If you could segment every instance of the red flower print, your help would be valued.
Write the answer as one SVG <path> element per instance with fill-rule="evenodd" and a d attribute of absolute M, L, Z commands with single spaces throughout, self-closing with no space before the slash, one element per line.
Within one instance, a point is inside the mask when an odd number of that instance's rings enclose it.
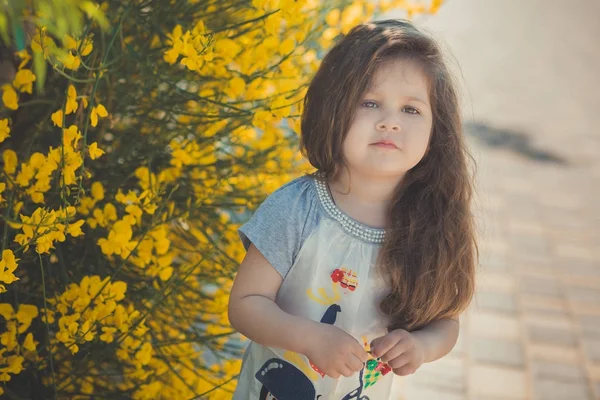
<path fill-rule="evenodd" d="M 340 282 L 343 278 L 344 276 L 344 272 L 339 269 L 335 269 L 331 275 L 331 278 L 334 283 Z"/>

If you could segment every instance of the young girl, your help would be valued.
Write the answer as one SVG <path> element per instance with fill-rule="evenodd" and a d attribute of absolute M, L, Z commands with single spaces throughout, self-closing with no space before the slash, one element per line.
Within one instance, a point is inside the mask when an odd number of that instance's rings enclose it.
<path fill-rule="evenodd" d="M 234 400 L 251 399 L 303 400 L 396 399 L 396 377 L 411 374 L 424 362 L 431 362 L 449 353 L 458 337 L 458 317 L 473 297 L 476 250 L 470 206 L 472 188 L 455 89 L 435 42 L 406 21 L 388 20 L 357 26 L 326 55 L 307 92 L 301 126 L 303 151 L 318 172 L 291 181 L 268 197 L 248 223 L 240 228 L 240 235 L 247 250 L 231 291 L 229 314 L 231 325 L 252 340 L 245 354 Z"/>

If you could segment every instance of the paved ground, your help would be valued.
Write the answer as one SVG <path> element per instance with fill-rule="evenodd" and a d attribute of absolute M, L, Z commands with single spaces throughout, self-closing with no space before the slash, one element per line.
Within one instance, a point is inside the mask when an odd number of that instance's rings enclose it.
<path fill-rule="evenodd" d="M 471 146 L 479 166 L 477 214 L 481 233 L 481 264 L 478 293 L 474 305 L 463 318 L 461 338 L 455 350 L 443 360 L 426 366 L 408 380 L 407 400 L 501 400 L 524 399 L 549 400 L 600 400 L 600 200 L 600 44 L 600 0 L 447 0 L 437 17 L 416 20 L 445 42 L 461 66 L 465 97 L 467 129 Z"/>

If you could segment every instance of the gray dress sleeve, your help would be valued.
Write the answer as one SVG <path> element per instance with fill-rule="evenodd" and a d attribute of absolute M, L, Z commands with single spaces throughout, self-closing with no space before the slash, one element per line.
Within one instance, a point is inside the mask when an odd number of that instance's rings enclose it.
<path fill-rule="evenodd" d="M 250 220 L 239 228 L 238 232 L 246 251 L 252 243 L 269 262 L 284 278 L 294 263 L 295 259 L 305 240 L 316 227 L 319 219 L 317 197 L 312 176 L 302 176 L 284 185 L 271 194 L 258 208 Z"/>

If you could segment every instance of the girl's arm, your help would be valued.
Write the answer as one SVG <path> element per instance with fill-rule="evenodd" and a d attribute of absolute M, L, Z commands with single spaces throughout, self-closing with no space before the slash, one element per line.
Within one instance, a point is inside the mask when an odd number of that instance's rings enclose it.
<path fill-rule="evenodd" d="M 309 333 L 317 323 L 311 320 L 291 315 L 283 311 L 275 302 L 276 295 L 283 280 L 281 276 L 252 244 L 240 266 L 231 291 L 229 303 L 229 321 L 235 329 L 253 341 L 265 346 L 284 349 L 303 354 L 306 353 L 306 338 L 310 337 Z"/>
<path fill-rule="evenodd" d="M 459 322 L 458 318 L 435 320 L 420 330 L 411 333 L 422 343 L 424 352 L 424 362 L 427 363 L 440 359 L 449 353 L 454 347 L 457 341 L 459 332 Z"/>
<path fill-rule="evenodd" d="M 334 378 L 338 378 L 340 375 L 349 376 L 362 369 L 363 365 L 368 359 L 368 355 L 363 347 L 356 339 L 339 328 L 332 325 L 320 323 L 309 319 L 291 315 L 283 311 L 275 302 L 276 295 L 282 282 L 281 276 L 255 247 L 251 245 L 245 258 L 241 264 L 231 292 L 229 306 L 229 319 L 232 326 L 241 333 L 255 342 L 266 346 L 288 350 L 305 355 L 321 371 Z"/>

